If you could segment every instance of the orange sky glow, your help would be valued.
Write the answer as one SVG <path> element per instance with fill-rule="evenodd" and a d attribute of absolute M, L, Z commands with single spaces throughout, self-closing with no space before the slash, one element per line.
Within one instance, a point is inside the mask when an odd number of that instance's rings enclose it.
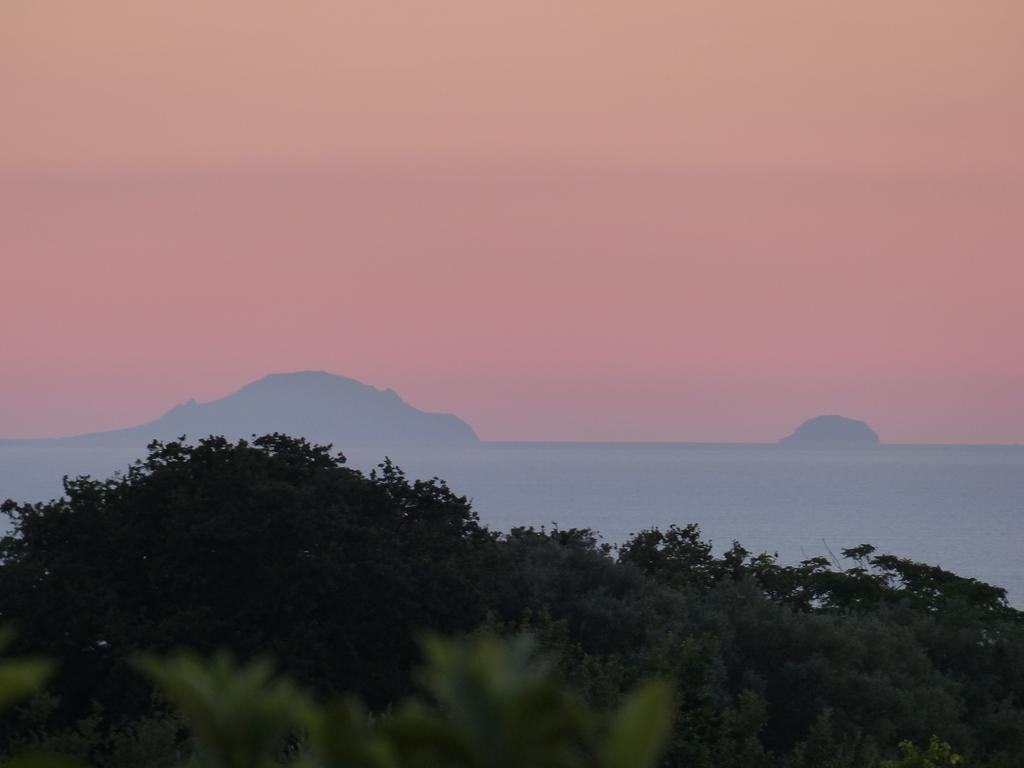
<path fill-rule="evenodd" d="M 185 398 L 215 399 L 270 371 L 325 369 L 396 390 L 418 408 L 456 412 L 488 439 L 763 441 L 776 439 L 809 415 L 837 413 L 867 420 L 887 442 L 1024 442 L 1024 31 L 1021 0 L 864 0 L 760 0 L 363 1 L 4 0 L 0 16 L 0 437 L 70 434 L 142 423 Z"/>

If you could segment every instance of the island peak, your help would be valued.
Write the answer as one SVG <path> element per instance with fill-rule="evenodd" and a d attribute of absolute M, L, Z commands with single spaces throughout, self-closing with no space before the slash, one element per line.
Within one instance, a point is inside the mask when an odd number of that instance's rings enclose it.
<path fill-rule="evenodd" d="M 878 434 L 863 421 L 852 419 L 837 415 L 821 415 L 805 421 L 790 435 L 781 439 L 778 443 L 785 445 L 820 447 L 841 446 L 859 446 L 878 445 L 880 441 Z"/>

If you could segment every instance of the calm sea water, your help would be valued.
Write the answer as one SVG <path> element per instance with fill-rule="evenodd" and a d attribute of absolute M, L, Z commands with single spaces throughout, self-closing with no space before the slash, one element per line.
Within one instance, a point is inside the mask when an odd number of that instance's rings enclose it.
<path fill-rule="evenodd" d="M 871 449 L 805 450 L 763 445 L 489 443 L 474 452 L 399 457 L 412 475 L 444 477 L 456 491 L 470 496 L 483 522 L 502 530 L 517 525 L 555 525 L 596 528 L 613 545 L 642 528 L 697 522 L 719 550 L 738 540 L 750 550 L 776 552 L 789 563 L 862 543 L 872 543 L 882 551 L 911 557 L 1005 587 L 1015 605 L 1024 606 L 1024 447 L 928 446 L 885 446 Z M 356 464 L 367 464 L 366 457 L 353 457 Z"/>
<path fill-rule="evenodd" d="M 868 449 L 803 450 L 767 445 L 498 443 L 486 443 L 473 449 L 396 451 L 393 456 L 412 477 L 442 476 L 455 491 L 470 496 L 483 522 L 498 530 L 523 525 L 593 528 L 614 545 L 642 528 L 696 522 L 720 550 L 736 539 L 750 550 L 775 552 L 789 562 L 863 543 L 873 543 L 879 550 L 918 559 L 1007 588 L 1013 604 L 1024 607 L 1024 447 L 942 446 L 886 446 Z M 102 477 L 137 453 L 97 452 L 84 448 L 58 455 L 44 446 L 21 446 L 0 447 L 0 497 L 35 499 L 57 495 L 61 473 L 88 472 Z M 378 452 L 350 451 L 350 465 L 368 469 L 382 457 Z"/>

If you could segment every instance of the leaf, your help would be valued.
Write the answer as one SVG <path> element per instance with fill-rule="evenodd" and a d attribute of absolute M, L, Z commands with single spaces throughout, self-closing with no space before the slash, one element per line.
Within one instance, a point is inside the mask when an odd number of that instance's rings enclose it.
<path fill-rule="evenodd" d="M 54 665 L 48 661 L 36 659 L 22 659 L 0 663 L 0 711 L 4 710 L 14 703 L 31 695 L 41 687 L 53 672 Z"/>
<path fill-rule="evenodd" d="M 195 735 L 201 752 L 209 764 L 221 768 L 249 768 L 273 764 L 273 756 L 290 730 L 308 724 L 314 707 L 287 679 L 275 677 L 272 666 L 267 661 L 255 661 L 241 666 L 228 654 L 220 654 L 208 661 L 187 653 L 180 653 L 165 660 L 150 656 L 139 657 L 135 665 L 156 682 L 167 697 L 184 715 Z"/>
<path fill-rule="evenodd" d="M 611 726 L 604 757 L 605 768 L 654 768 L 667 743 L 672 723 L 672 691 L 666 683 L 653 682 L 644 686 L 628 697 L 615 716 Z"/>
<path fill-rule="evenodd" d="M 64 755 L 45 753 L 29 753 L 12 757 L 3 761 L 3 768 L 79 768 L 77 761 Z"/>

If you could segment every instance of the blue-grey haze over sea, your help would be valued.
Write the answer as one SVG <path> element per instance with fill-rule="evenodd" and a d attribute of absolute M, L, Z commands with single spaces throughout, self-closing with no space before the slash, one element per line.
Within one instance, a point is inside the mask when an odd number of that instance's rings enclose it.
<path fill-rule="evenodd" d="M 593 528 L 613 545 L 645 527 L 696 522 L 720 550 L 736 539 L 753 552 L 776 552 L 788 563 L 799 560 L 863 543 L 872 543 L 881 551 L 911 557 L 1007 588 L 1013 604 L 1024 605 L 1024 446 L 944 446 L 888 445 L 860 448 L 803 449 L 773 445 L 596 443 L 486 443 L 442 448 L 411 447 L 393 451 L 392 456 L 411 477 L 440 476 L 457 492 L 469 496 L 483 523 L 502 531 L 522 524 Z M 32 501 L 60 495 L 60 475 L 86 473 L 102 478 L 142 453 L 141 445 L 115 448 L 84 445 L 56 448 L 44 442 L 0 444 L 0 496 Z M 365 449 L 347 452 L 351 466 L 367 470 L 383 457 L 384 451 Z"/>
<path fill-rule="evenodd" d="M 552 524 L 595 528 L 609 543 L 619 543 L 641 528 L 696 522 L 719 549 L 736 539 L 753 552 L 770 551 L 791 562 L 851 546 L 869 542 L 883 551 L 908 556 L 1005 587 L 1015 605 L 1024 605 L 1024 446 L 885 446 L 866 448 L 795 449 L 769 445 L 489 443 L 460 455 L 409 456 L 406 464 L 412 474 L 444 477 L 453 488 L 470 496 L 484 523 L 506 531 L 510 526 Z"/>

